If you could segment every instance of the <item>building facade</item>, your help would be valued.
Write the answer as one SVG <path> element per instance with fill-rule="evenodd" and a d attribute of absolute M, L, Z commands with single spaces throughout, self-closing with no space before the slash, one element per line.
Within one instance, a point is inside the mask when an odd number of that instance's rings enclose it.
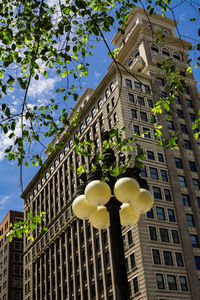
<path fill-rule="evenodd" d="M 16 238 L 11 242 L 9 242 L 6 236 L 10 229 L 10 223 L 15 224 L 14 223 L 19 221 L 23 221 L 24 217 L 23 212 L 13 211 L 9 211 L 5 217 L 0 225 L 0 237 L 1 235 L 0 243 L 0 300 L 23 300 L 23 238 Z"/>
<path fill-rule="evenodd" d="M 111 129 L 116 122 L 119 128 L 126 126 L 126 137 L 138 134 L 138 141 L 146 153 L 145 167 L 141 173 L 147 180 L 155 199 L 154 208 L 141 218 L 139 223 L 133 227 L 123 228 L 124 245 L 131 299 L 150 300 L 198 300 L 200 296 L 200 186 L 199 182 L 200 166 L 198 144 L 194 137 L 192 125 L 200 107 L 200 99 L 193 76 L 187 72 L 188 50 L 190 44 L 177 38 L 174 21 L 168 18 L 164 19 L 160 15 L 147 17 L 141 8 L 136 8 L 130 18 L 124 35 L 117 33 L 112 42 L 119 47 L 118 61 L 127 68 L 117 69 L 114 62 L 110 65 L 107 73 L 96 89 L 86 89 L 74 108 L 78 110 L 81 124 L 78 128 L 69 129 L 72 139 L 65 142 L 63 147 L 59 152 L 50 154 L 46 161 L 46 171 L 43 176 L 39 171 L 22 194 L 25 201 L 25 217 L 28 212 L 46 212 L 46 224 L 49 230 L 42 235 L 36 233 L 34 242 L 29 241 L 27 235 L 24 240 L 24 300 L 73 300 L 101 299 L 108 300 L 115 299 L 115 292 L 112 288 L 113 282 L 112 260 L 110 250 L 109 229 L 100 231 L 91 227 L 89 222 L 75 219 L 70 208 L 80 181 L 77 175 L 69 166 L 76 168 L 86 162 L 89 169 L 89 161 L 83 157 L 75 155 L 72 138 L 77 132 L 82 138 L 93 140 L 99 149 L 101 145 L 101 131 Z M 164 70 L 160 68 L 161 61 L 170 58 L 184 79 L 186 86 L 182 95 L 176 95 L 172 111 L 172 121 L 166 121 L 166 113 L 161 114 L 158 121 L 163 127 L 165 137 L 172 135 L 178 137 L 179 149 L 169 150 L 158 146 L 151 115 L 154 104 L 161 97 L 167 97 L 168 93 Z M 152 41 L 152 28 L 154 35 L 160 29 L 165 35 L 163 42 L 157 45 Z"/>

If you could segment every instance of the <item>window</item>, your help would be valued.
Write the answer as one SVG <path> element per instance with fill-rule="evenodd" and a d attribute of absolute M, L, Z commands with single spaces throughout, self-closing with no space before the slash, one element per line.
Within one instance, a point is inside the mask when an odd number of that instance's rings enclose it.
<path fill-rule="evenodd" d="M 107 106 L 107 113 L 111 112 L 110 111 L 110 103 L 108 103 Z"/>
<path fill-rule="evenodd" d="M 179 109 L 177 109 L 177 114 L 178 118 L 184 119 L 183 111 Z"/>
<path fill-rule="evenodd" d="M 131 267 L 133 269 L 134 269 L 136 265 L 135 262 L 135 258 L 134 253 L 131 253 L 130 257 Z"/>
<path fill-rule="evenodd" d="M 98 102 L 98 108 L 100 109 L 102 107 L 103 103 L 102 98 L 100 98 Z"/>
<path fill-rule="evenodd" d="M 150 133 L 149 128 L 147 128 L 143 127 L 143 133 L 145 138 L 151 138 L 151 137 Z"/>
<path fill-rule="evenodd" d="M 149 108 L 153 108 L 153 101 L 148 99 L 148 104 Z"/>
<path fill-rule="evenodd" d="M 178 176 L 179 186 L 182 187 L 186 187 L 185 177 L 180 175 Z"/>
<path fill-rule="evenodd" d="M 182 168 L 182 163 L 180 158 L 175 158 L 176 169 L 177 168 L 182 169 L 183 167 Z"/>
<path fill-rule="evenodd" d="M 131 80 L 127 79 L 125 79 L 127 89 L 128 88 L 132 88 L 132 84 Z"/>
<path fill-rule="evenodd" d="M 139 137 L 140 133 L 139 126 L 135 125 L 133 125 L 133 131 L 135 135 L 136 133 Z"/>
<path fill-rule="evenodd" d="M 184 267 L 183 258 L 182 257 L 182 253 L 177 252 L 175 253 L 176 259 L 176 263 L 178 267 Z"/>
<path fill-rule="evenodd" d="M 180 281 L 181 290 L 184 291 L 188 291 L 187 280 L 185 276 L 181 276 L 179 277 Z"/>
<path fill-rule="evenodd" d="M 165 215 L 164 208 L 160 207 L 156 207 L 157 219 L 160 220 L 165 220 Z"/>
<path fill-rule="evenodd" d="M 139 289 L 138 280 L 136 276 L 133 280 L 133 284 L 134 292 L 135 294 L 139 292 Z"/>
<path fill-rule="evenodd" d="M 142 167 L 144 168 L 141 168 L 141 176 L 146 177 L 147 177 L 147 174 L 146 167 Z"/>
<path fill-rule="evenodd" d="M 173 58 L 177 59 L 178 60 L 182 59 L 181 58 L 179 53 L 175 52 L 173 54 Z"/>
<path fill-rule="evenodd" d="M 164 162 L 164 158 L 162 153 L 158 153 L 158 161 L 160 162 Z"/>
<path fill-rule="evenodd" d="M 117 123 L 117 115 L 116 111 L 113 115 L 114 124 L 115 123 Z"/>
<path fill-rule="evenodd" d="M 84 124 L 83 123 L 81 124 L 79 130 L 80 128 L 80 134 L 83 133 L 84 129 Z"/>
<path fill-rule="evenodd" d="M 142 121 L 146 121 L 147 122 L 148 121 L 147 116 L 148 115 L 144 112 L 140 112 L 140 117 Z"/>
<path fill-rule="evenodd" d="M 162 98 L 166 98 L 167 96 L 166 92 L 165 91 L 161 91 L 161 96 Z"/>
<path fill-rule="evenodd" d="M 90 116 L 88 115 L 85 120 L 86 125 L 88 125 L 90 121 Z"/>
<path fill-rule="evenodd" d="M 166 265 L 174 266 L 173 265 L 172 253 L 169 251 L 163 251 L 163 255 L 165 264 Z"/>
<path fill-rule="evenodd" d="M 169 237 L 168 230 L 164 228 L 160 228 L 160 237 L 162 242 L 169 242 Z"/>
<path fill-rule="evenodd" d="M 184 206 L 190 206 L 190 202 L 189 197 L 187 194 L 182 194 L 182 198 Z"/>
<path fill-rule="evenodd" d="M 153 209 L 151 208 L 147 213 L 147 217 L 150 218 L 154 219 L 152 218 L 154 218 Z"/>
<path fill-rule="evenodd" d="M 168 209 L 168 215 L 169 221 L 174 222 L 176 221 L 175 218 L 174 210 L 172 209 Z"/>
<path fill-rule="evenodd" d="M 191 234 L 190 233 L 190 238 L 192 245 L 192 247 L 198 248 L 199 246 L 198 239 L 197 235 Z"/>
<path fill-rule="evenodd" d="M 153 187 L 153 192 L 155 200 L 156 199 L 160 199 L 161 200 L 162 199 L 161 190 L 159 187 Z"/>
<path fill-rule="evenodd" d="M 129 58 L 128 62 L 128 66 L 130 66 L 132 64 L 133 60 L 132 58 Z"/>
<path fill-rule="evenodd" d="M 164 189 L 165 199 L 167 201 L 172 201 L 171 194 L 170 190 L 168 189 Z"/>
<path fill-rule="evenodd" d="M 197 197 L 197 200 L 199 208 L 200 208 L 200 197 Z"/>
<path fill-rule="evenodd" d="M 155 249 L 152 250 L 153 256 L 153 260 L 154 264 L 161 264 L 160 255 L 160 254 L 159 250 Z"/>
<path fill-rule="evenodd" d="M 195 226 L 194 223 L 193 215 L 191 214 L 186 214 L 186 218 L 188 226 Z"/>
<path fill-rule="evenodd" d="M 156 278 L 157 288 L 160 289 L 165 289 L 163 275 L 161 274 L 156 274 Z"/>
<path fill-rule="evenodd" d="M 200 189 L 199 180 L 195 178 L 192 178 L 193 183 L 195 190 L 199 190 Z"/>
<path fill-rule="evenodd" d="M 181 132 L 187 134 L 188 133 L 187 128 L 185 124 L 180 124 Z"/>
<path fill-rule="evenodd" d="M 162 50 L 162 54 L 169 57 L 170 55 L 170 53 L 168 49 L 164 48 Z"/>
<path fill-rule="evenodd" d="M 160 86 L 164 86 L 164 80 L 161 78 L 157 78 L 158 85 Z"/>
<path fill-rule="evenodd" d="M 105 91 L 105 98 L 107 99 L 109 95 L 109 91 L 108 87 Z"/>
<path fill-rule="evenodd" d="M 91 112 L 92 117 L 93 119 L 96 114 L 96 107 L 94 107 L 91 111 Z"/>
<path fill-rule="evenodd" d="M 158 180 L 158 176 L 157 169 L 155 168 L 150 167 L 150 174 L 152 179 Z"/>
<path fill-rule="evenodd" d="M 195 257 L 195 261 L 197 270 L 200 270 L 200 256 L 195 256 L 194 259 Z"/>
<path fill-rule="evenodd" d="M 150 87 L 148 85 L 144 85 L 145 92 L 146 94 L 150 94 Z"/>
<path fill-rule="evenodd" d="M 197 172 L 195 164 L 195 162 L 191 161 L 189 161 L 190 170 L 193 172 Z"/>
<path fill-rule="evenodd" d="M 175 104 L 180 104 L 180 100 L 179 96 L 175 95 L 174 94 Z"/>
<path fill-rule="evenodd" d="M 156 241 L 157 241 L 157 237 L 156 228 L 151 226 L 149 228 L 150 239 Z"/>
<path fill-rule="evenodd" d="M 190 118 L 192 122 L 195 122 L 195 114 L 191 113 L 189 114 L 190 116 Z"/>
<path fill-rule="evenodd" d="M 130 246 L 133 242 L 132 232 L 130 229 L 127 234 L 128 236 L 128 243 Z"/>
<path fill-rule="evenodd" d="M 134 95 L 129 93 L 128 95 L 129 101 L 129 102 L 134 103 Z"/>
<path fill-rule="evenodd" d="M 188 99 L 186 99 L 186 104 L 188 108 L 193 108 L 192 101 Z"/>
<path fill-rule="evenodd" d="M 176 277 L 173 275 L 167 275 L 168 286 L 169 290 L 177 290 L 177 288 Z"/>
<path fill-rule="evenodd" d="M 173 243 L 178 244 L 180 243 L 179 239 L 179 235 L 177 230 L 172 230 L 171 233 L 172 233 L 172 237 Z"/>
<path fill-rule="evenodd" d="M 131 117 L 137 119 L 137 113 L 135 109 L 131 109 Z"/>
<path fill-rule="evenodd" d="M 116 103 L 115 100 L 114 96 L 111 100 L 112 106 L 114 107 Z"/>
<path fill-rule="evenodd" d="M 110 84 L 110 89 L 112 93 L 114 89 L 114 83 L 112 81 Z"/>
<path fill-rule="evenodd" d="M 136 82 L 134 82 L 135 90 L 140 91 L 142 91 L 142 84 L 139 82 L 134 81 Z"/>
<path fill-rule="evenodd" d="M 151 160 L 155 160 L 154 155 L 155 154 L 151 151 L 147 151 L 147 158 Z"/>
<path fill-rule="evenodd" d="M 167 182 L 168 182 L 168 178 L 167 173 L 165 170 L 161 170 L 161 173 L 162 181 Z"/>
<path fill-rule="evenodd" d="M 138 104 L 141 105 L 145 106 L 144 98 L 143 97 L 139 97 L 139 95 L 137 99 L 138 99 Z"/>
<path fill-rule="evenodd" d="M 167 121 L 167 125 L 168 129 L 173 130 L 174 130 L 173 122 L 171 121 Z"/>
<path fill-rule="evenodd" d="M 189 94 L 189 89 L 186 87 L 184 87 L 183 90 L 184 94 Z"/>
<path fill-rule="evenodd" d="M 184 140 L 184 145 L 185 149 L 191 150 L 191 145 L 189 140 Z"/>
<path fill-rule="evenodd" d="M 151 45 L 151 50 L 154 52 L 159 52 L 158 47 L 154 44 Z"/>

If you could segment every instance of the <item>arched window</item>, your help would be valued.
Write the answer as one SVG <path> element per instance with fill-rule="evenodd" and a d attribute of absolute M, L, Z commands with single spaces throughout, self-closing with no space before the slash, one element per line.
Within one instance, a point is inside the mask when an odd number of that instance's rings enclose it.
<path fill-rule="evenodd" d="M 164 48 L 162 50 L 162 54 L 169 57 L 170 55 L 170 53 L 168 49 Z"/>
<path fill-rule="evenodd" d="M 158 47 L 154 44 L 151 45 L 151 50 L 155 52 L 159 52 L 159 51 Z"/>
<path fill-rule="evenodd" d="M 178 60 L 181 60 L 181 57 L 179 53 L 175 52 L 174 51 L 173 56 L 174 58 Z"/>

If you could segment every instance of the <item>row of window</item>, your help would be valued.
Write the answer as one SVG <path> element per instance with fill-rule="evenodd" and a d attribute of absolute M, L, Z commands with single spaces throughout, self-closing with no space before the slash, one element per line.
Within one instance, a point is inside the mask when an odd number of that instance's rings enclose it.
<path fill-rule="evenodd" d="M 162 274 L 157 273 L 156 276 L 156 281 L 158 290 L 159 289 L 166 289 L 166 284 L 165 282 L 167 281 L 168 289 L 171 290 L 178 290 L 177 281 L 177 277 L 174 275 L 168 275 L 167 273 L 166 278 L 167 280 L 164 280 L 164 275 Z M 183 291 L 188 291 L 188 288 L 186 276 L 179 276 L 180 289 Z"/>
<path fill-rule="evenodd" d="M 164 262 L 165 265 L 170 266 L 174 266 L 174 261 L 176 261 L 176 266 L 179 267 L 184 267 L 183 256 L 182 258 L 182 253 L 178 252 L 172 253 L 171 251 L 165 250 L 162 251 L 157 249 L 152 249 L 153 261 L 154 264 L 156 264 L 160 265 Z M 161 255 L 162 252 L 162 257 Z"/>
<path fill-rule="evenodd" d="M 148 119 L 148 114 L 146 112 L 140 111 L 139 116 L 140 114 L 140 120 L 147 122 L 150 121 L 152 122 L 155 121 L 155 117 L 154 115 L 150 115 L 150 116 Z M 138 118 L 138 111 L 136 109 L 132 109 L 132 107 L 130 110 L 131 118 L 136 119 Z"/>
<path fill-rule="evenodd" d="M 169 230 L 165 228 L 159 228 L 160 241 L 163 242 L 167 242 L 169 243 L 171 239 L 174 244 L 178 244 L 180 243 L 178 231 L 176 230 L 171 230 L 171 238 L 170 240 Z M 149 226 L 149 232 L 150 240 L 154 241 L 158 241 L 158 228 L 157 228 L 153 226 Z"/>
<path fill-rule="evenodd" d="M 158 220 L 167 220 L 171 222 L 176 222 L 175 214 L 173 209 L 165 209 L 162 207 L 160 207 L 156 206 L 156 207 L 151 209 L 147 214 L 147 217 L 150 218 L 154 218 L 154 210 L 156 211 L 156 215 Z M 167 213 L 166 212 L 165 210 L 167 210 Z M 167 215 L 167 219 L 166 216 L 166 214 Z"/>
<path fill-rule="evenodd" d="M 183 169 L 182 160 L 179 158 L 175 157 L 175 163 L 177 168 L 179 169 Z M 190 169 L 190 171 L 195 172 L 197 172 L 196 166 L 194 161 L 188 161 Z"/>
<path fill-rule="evenodd" d="M 142 82 L 134 81 L 134 88 L 136 91 L 143 92 L 147 94 L 150 94 L 151 92 L 150 87 L 151 86 L 147 85 L 140 83 Z M 132 80 L 130 79 L 125 79 L 125 81 L 126 87 L 132 89 L 133 87 Z"/>
<path fill-rule="evenodd" d="M 177 52 L 172 52 L 172 54 L 170 54 L 170 51 L 166 48 L 159 49 L 159 47 L 157 45 L 153 44 L 151 44 L 151 50 L 154 52 L 159 53 L 159 52 L 163 54 L 164 56 L 169 57 L 171 56 L 172 57 L 176 59 L 177 60 L 182 60 L 182 59 L 181 55 Z"/>
<path fill-rule="evenodd" d="M 140 96 L 134 96 L 133 94 L 129 93 L 128 94 L 128 99 L 130 103 L 135 103 L 143 106 L 148 105 L 149 108 L 153 108 L 153 101 L 149 99 L 145 100 L 145 98 Z"/>

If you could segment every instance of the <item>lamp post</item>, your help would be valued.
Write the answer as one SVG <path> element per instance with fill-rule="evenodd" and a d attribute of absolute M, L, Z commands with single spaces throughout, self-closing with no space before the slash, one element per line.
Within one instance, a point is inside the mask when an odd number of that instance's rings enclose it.
<path fill-rule="evenodd" d="M 113 266 L 114 282 L 114 287 L 116 296 L 116 300 L 130 300 L 124 251 L 121 226 L 135 225 L 139 220 L 140 214 L 148 211 L 152 207 L 154 199 L 148 190 L 147 181 L 140 177 L 140 169 L 135 167 L 131 168 L 128 168 L 125 173 L 121 174 L 116 178 L 111 176 L 107 172 L 108 183 L 100 181 L 102 174 L 101 169 L 97 169 L 94 173 L 88 173 L 88 177 L 83 176 L 82 180 L 84 183 L 80 185 L 77 192 L 77 196 L 73 202 L 72 207 L 75 216 L 81 219 L 89 219 L 92 226 L 98 229 L 102 229 L 110 227 L 111 249 Z M 112 165 L 116 164 L 116 158 L 113 149 L 107 149 L 105 154 L 103 163 L 108 168 Z"/>

